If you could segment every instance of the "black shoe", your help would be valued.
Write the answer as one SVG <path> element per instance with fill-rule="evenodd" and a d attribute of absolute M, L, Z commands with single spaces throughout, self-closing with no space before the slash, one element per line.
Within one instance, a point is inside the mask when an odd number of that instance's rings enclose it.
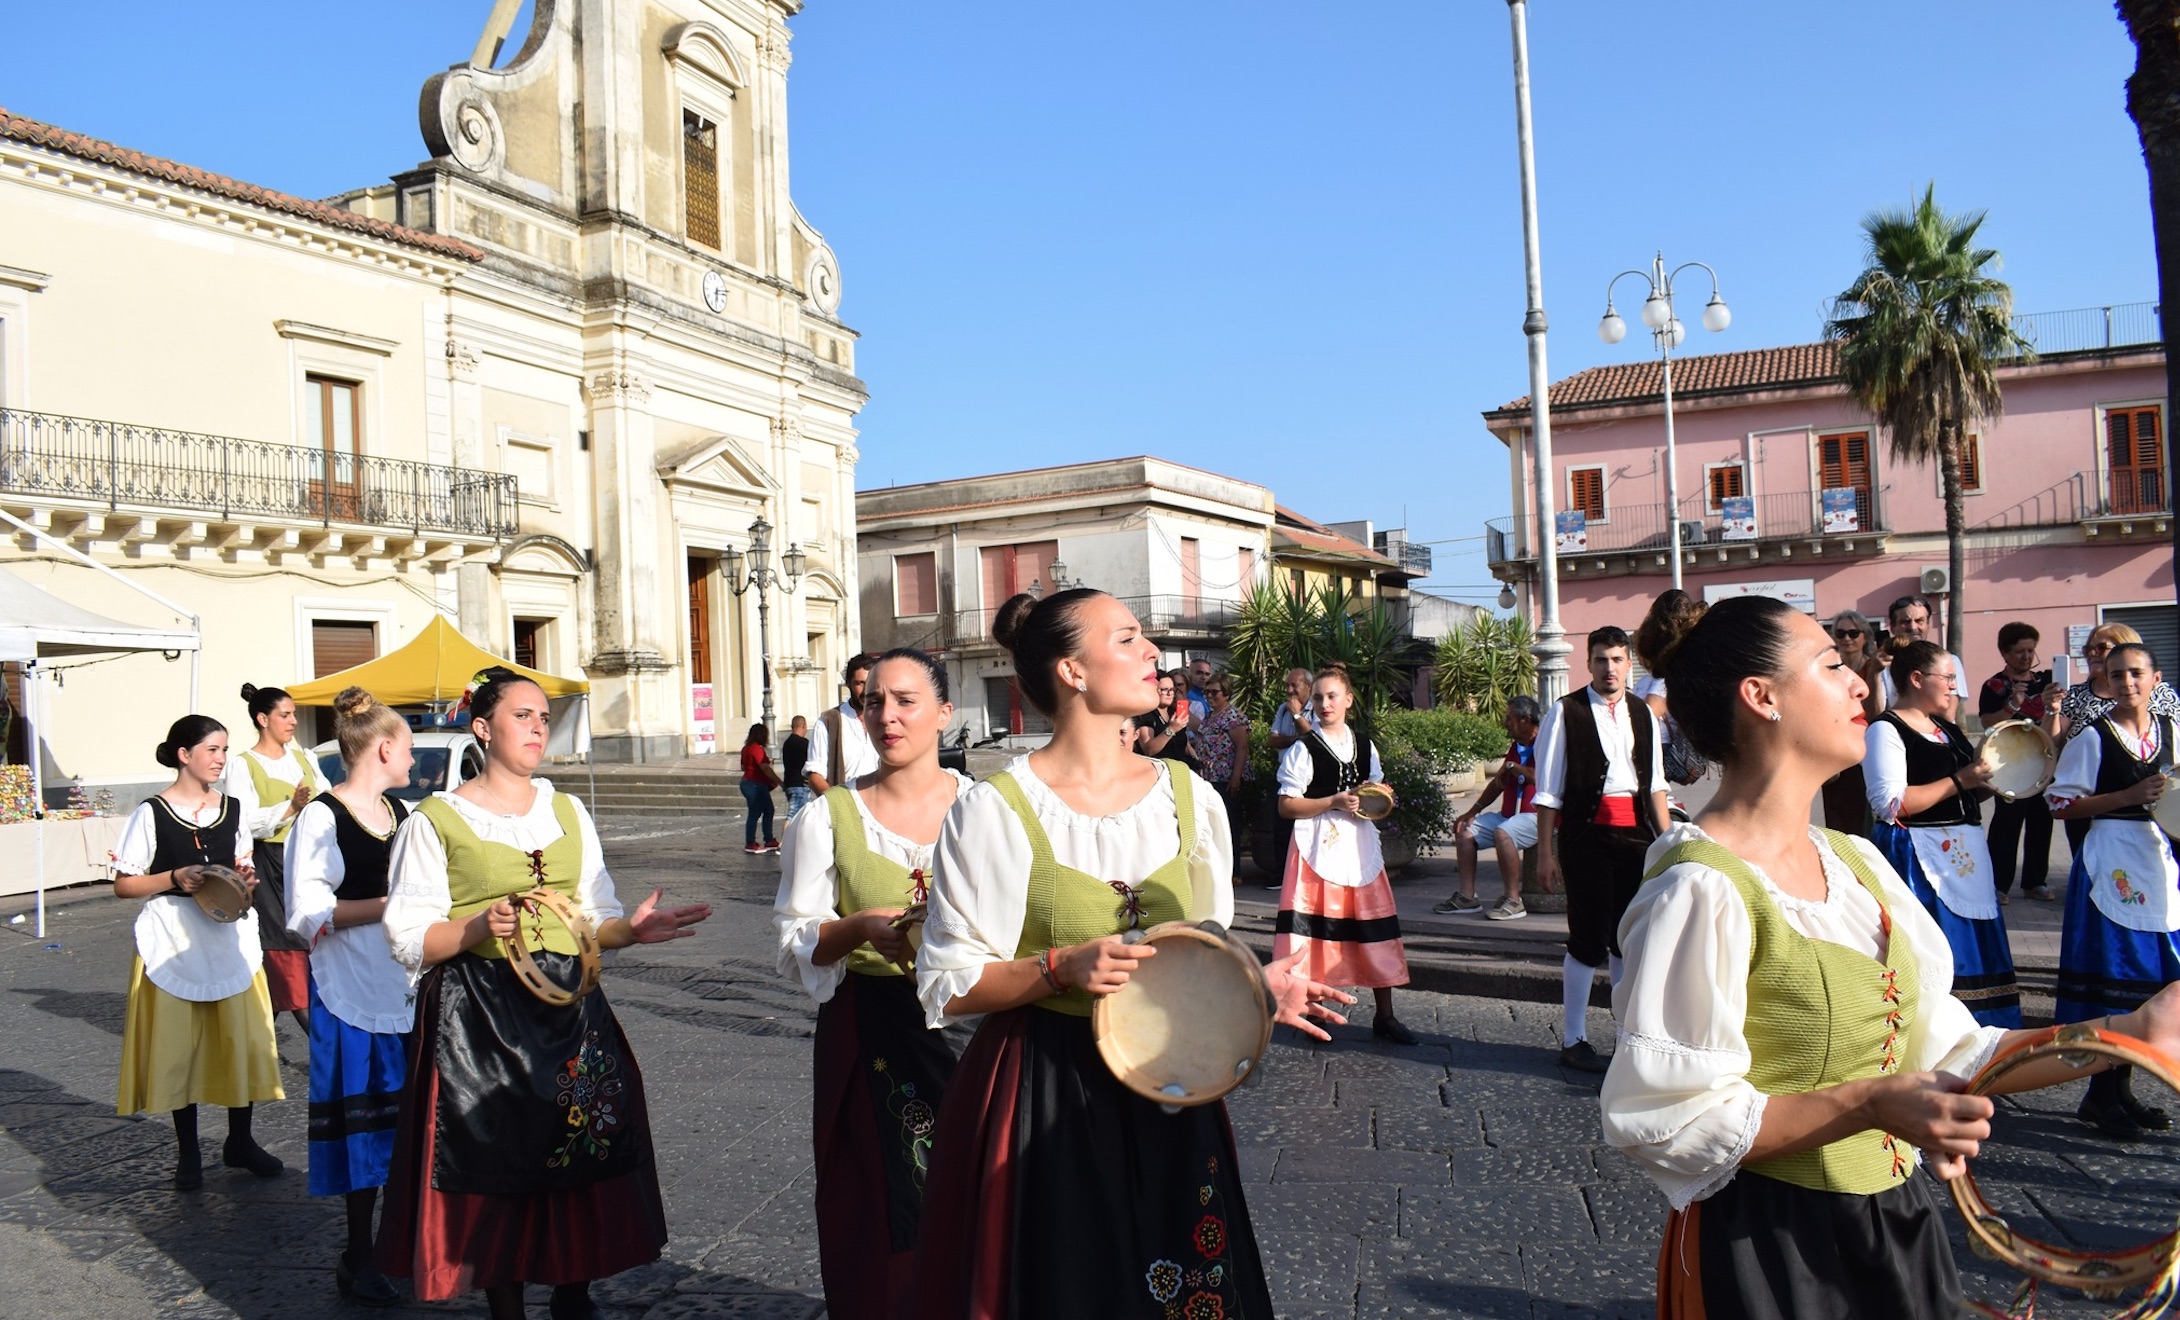
<path fill-rule="evenodd" d="M 548 1312 L 549 1320 L 604 1320 L 603 1315 L 589 1295 L 588 1284 L 576 1285 L 559 1285 L 554 1288 L 550 1297 Z"/>
<path fill-rule="evenodd" d="M 1598 1054 L 1586 1040 L 1582 1040 L 1559 1051 L 1558 1062 L 1560 1066 L 1587 1073 L 1605 1073 L 1610 1065 L 1609 1057 Z"/>
<path fill-rule="evenodd" d="M 1395 1018 L 1386 1017 L 1374 1020 L 1372 1027 L 1372 1035 L 1377 1039 L 1404 1046 L 1413 1046 L 1419 1043 L 1418 1037 Z"/>
<path fill-rule="evenodd" d="M 400 1294 L 391 1281 L 373 1265 L 367 1262 L 359 1268 L 352 1267 L 348 1254 L 344 1252 L 338 1260 L 336 1268 L 336 1282 L 339 1292 L 361 1305 L 369 1307 L 386 1307 L 396 1305 L 400 1300 Z"/>
<path fill-rule="evenodd" d="M 223 1162 L 226 1166 L 244 1169 L 261 1179 L 279 1176 L 285 1167 L 281 1160 L 248 1138 L 240 1142 L 230 1139 L 223 1148 Z"/>
<path fill-rule="evenodd" d="M 2147 1136 L 2144 1127 L 2130 1113 L 2124 1102 L 2113 1102 L 2091 1097 L 2084 1099 L 2077 1111 L 2077 1116 L 2107 1136 L 2126 1141 L 2139 1140 Z"/>
<path fill-rule="evenodd" d="M 2160 1132 L 2171 1130 L 2171 1118 L 2166 1111 L 2160 1108 L 2143 1104 L 2131 1094 L 2124 1094 L 2120 1101 L 2120 1107 L 2138 1126 L 2147 1131 Z"/>
<path fill-rule="evenodd" d="M 202 1189 L 203 1177 L 201 1159 L 178 1163 L 173 1179 L 174 1188 L 178 1191 L 188 1192 Z"/>

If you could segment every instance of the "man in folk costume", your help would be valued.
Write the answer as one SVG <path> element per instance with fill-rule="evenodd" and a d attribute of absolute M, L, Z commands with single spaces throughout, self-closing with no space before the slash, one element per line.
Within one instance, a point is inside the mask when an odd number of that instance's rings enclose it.
<path fill-rule="evenodd" d="M 842 679 L 850 694 L 837 708 L 823 712 L 809 735 L 803 781 L 814 801 L 835 785 L 853 782 L 878 770 L 881 760 L 862 721 L 861 707 L 874 658 L 867 653 L 857 653 L 845 665 Z"/>
<path fill-rule="evenodd" d="M 1560 1064 L 1579 1071 L 1602 1073 L 1609 1064 L 1586 1040 L 1586 1011 L 1596 968 L 1608 965 L 1615 984 L 1621 975 L 1618 927 L 1641 883 L 1647 846 L 1664 830 L 1668 817 L 1660 731 L 1648 706 L 1629 694 L 1629 637 L 1623 629 L 1609 626 L 1590 632 L 1586 644 L 1591 683 L 1548 708 L 1536 743 L 1537 878 L 1547 891 L 1564 875 L 1569 935 L 1563 965 L 1563 1028 Z"/>

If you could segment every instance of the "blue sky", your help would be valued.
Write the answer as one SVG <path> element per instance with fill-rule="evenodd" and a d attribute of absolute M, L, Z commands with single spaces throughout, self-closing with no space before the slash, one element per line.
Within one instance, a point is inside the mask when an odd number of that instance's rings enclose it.
<path fill-rule="evenodd" d="M 1504 455 L 1477 414 L 1526 392 L 1520 238 L 1507 15 L 1503 0 L 1387 0 L 1343 7 L 1275 0 L 927 5 L 894 0 L 813 0 L 793 24 L 792 176 L 799 207 L 836 247 L 871 404 L 862 417 L 863 487 L 1146 452 L 1266 483 L 1288 504 L 1322 519 L 1370 518 L 1440 544 L 1434 585 L 1474 600 L 1493 593 L 1475 536 L 1507 507 Z M 1935 183 L 1949 209 L 1985 209 L 2021 311 L 2053 310 L 2157 297 L 2144 171 L 2123 94 L 2133 50 L 2107 3 L 1842 1 L 1821 6 L 1537 0 L 1530 15 L 1546 290 L 1554 377 L 1648 351 L 1595 337 L 1606 279 L 1658 249 L 1717 267 L 1736 318 L 1725 335 L 1696 334 L 1684 352 L 1747 349 L 1816 339 L 1823 304 L 1856 270 L 1860 218 Z M 0 43 L 0 106 L 306 196 L 375 183 L 421 159 L 415 94 L 426 75 L 468 57 L 490 0 L 393 0 L 357 5 L 131 3 L 47 8 Z"/>

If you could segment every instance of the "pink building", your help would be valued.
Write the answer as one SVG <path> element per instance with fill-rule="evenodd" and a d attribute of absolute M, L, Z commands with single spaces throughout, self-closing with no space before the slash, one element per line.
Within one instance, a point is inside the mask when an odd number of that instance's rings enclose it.
<path fill-rule="evenodd" d="M 1885 438 L 1843 390 L 1830 346 L 1815 344 L 1675 359 L 1673 375 L 1680 509 L 1668 514 L 1660 363 L 1653 359 L 1585 370 L 1551 386 L 1555 508 L 1581 514 L 1558 528 L 1561 616 L 1571 641 L 1608 622 L 1633 629 L 1654 597 L 1670 586 L 1669 528 L 1681 524 L 1684 588 L 1706 600 L 1750 592 L 1781 595 L 1824 618 L 1851 607 L 1877 619 L 1896 596 L 1920 590 L 1965 613 L 1965 661 L 1978 678 L 1999 669 L 1995 634 L 2010 619 L 2034 624 L 2048 654 L 2067 649 L 2067 628 L 2123 620 L 2152 642 L 2168 675 L 2180 674 L 2164 420 L 2164 356 L 2151 303 L 2020 318 L 2041 352 L 2035 363 L 2002 369 L 2005 413 L 1974 437 L 1968 468 L 1966 581 L 1956 593 L 1947 582 L 1943 505 L 1936 466 L 1894 461 Z M 1527 398 L 1483 414 L 1487 426 L 1508 449 L 1512 506 L 1525 512 L 1486 525 L 1491 572 L 1512 585 L 1533 618 L 1537 559 Z"/>

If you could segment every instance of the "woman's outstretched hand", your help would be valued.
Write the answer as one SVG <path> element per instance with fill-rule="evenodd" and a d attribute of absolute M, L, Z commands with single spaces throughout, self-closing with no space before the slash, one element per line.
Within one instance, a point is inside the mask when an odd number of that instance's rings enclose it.
<path fill-rule="evenodd" d="M 1344 1024 L 1345 1016 L 1331 1008 L 1330 1004 L 1353 1005 L 1356 1001 L 1353 995 L 1309 979 L 1297 970 L 1307 955 L 1307 950 L 1298 950 L 1286 957 L 1275 961 L 1265 968 L 1265 974 L 1277 1006 L 1275 1023 L 1292 1026 L 1315 1039 L 1330 1041 L 1330 1035 L 1310 1018 Z"/>
<path fill-rule="evenodd" d="M 636 943 L 655 943 L 693 936 L 692 926 L 707 919 L 712 911 L 709 905 L 699 904 L 669 909 L 658 908 L 663 892 L 655 889 L 628 920 Z"/>

